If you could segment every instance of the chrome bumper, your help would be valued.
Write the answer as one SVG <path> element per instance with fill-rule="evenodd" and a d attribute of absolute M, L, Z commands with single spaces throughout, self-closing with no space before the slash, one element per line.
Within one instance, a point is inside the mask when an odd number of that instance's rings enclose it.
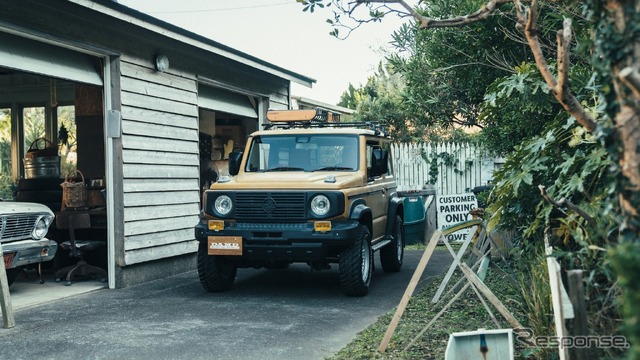
<path fill-rule="evenodd" d="M 56 253 L 58 246 L 55 241 L 44 238 L 40 240 L 24 240 L 7 243 L 2 244 L 3 256 L 13 256 L 11 268 L 15 268 L 23 266 L 52 260 Z"/>

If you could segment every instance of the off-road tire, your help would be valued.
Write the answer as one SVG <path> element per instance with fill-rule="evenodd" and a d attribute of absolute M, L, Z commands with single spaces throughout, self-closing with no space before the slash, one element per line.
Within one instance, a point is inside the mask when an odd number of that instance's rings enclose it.
<path fill-rule="evenodd" d="M 20 272 L 20 269 L 13 268 L 11 269 L 6 269 L 6 274 L 9 287 L 15 281 Z"/>
<path fill-rule="evenodd" d="M 367 295 L 373 271 L 373 252 L 370 241 L 371 237 L 368 227 L 360 224 L 356 240 L 353 245 L 343 250 L 340 255 L 339 264 L 339 272 L 340 286 L 343 292 L 349 296 L 362 296 Z"/>
<path fill-rule="evenodd" d="M 401 270 L 403 259 L 405 242 L 404 235 L 404 225 L 401 216 L 397 215 L 393 227 L 393 232 L 392 234 L 393 238 L 392 242 L 380 250 L 380 258 L 382 269 L 386 272 L 397 272 Z"/>
<path fill-rule="evenodd" d="M 223 256 L 208 255 L 207 242 L 202 240 L 199 244 L 197 260 L 197 266 L 199 279 L 204 289 L 210 292 L 222 292 L 230 289 L 235 279 L 237 271 L 237 266 L 231 262 L 227 257 Z"/>

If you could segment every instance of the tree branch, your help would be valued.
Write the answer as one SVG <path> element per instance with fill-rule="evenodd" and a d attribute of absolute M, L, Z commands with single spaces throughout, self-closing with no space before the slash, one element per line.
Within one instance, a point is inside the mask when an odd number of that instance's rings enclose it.
<path fill-rule="evenodd" d="M 532 0 L 530 8 L 522 9 L 520 0 L 514 0 L 516 4 L 517 14 L 520 29 L 523 29 L 525 36 L 530 47 L 537 65 L 545 81 L 560 104 L 586 129 L 593 134 L 597 124 L 595 120 L 582 106 L 571 92 L 567 82 L 567 78 L 569 63 L 569 48 L 571 41 L 571 23 L 569 19 L 565 19 L 563 30 L 558 32 L 558 71 L 559 83 L 554 77 L 544 57 L 540 43 L 537 36 L 537 30 L 536 26 L 538 15 L 538 4 L 537 0 Z"/>
<path fill-rule="evenodd" d="M 424 20 L 428 18 L 421 15 L 412 7 L 404 0 L 356 0 L 354 8 L 361 4 L 365 4 L 378 3 L 385 4 L 396 3 L 403 7 L 407 11 L 405 15 L 409 15 L 413 17 L 421 23 L 421 29 L 425 24 Z"/>
<path fill-rule="evenodd" d="M 455 118 L 451 119 L 451 122 L 460 126 L 469 127 L 476 127 L 480 129 L 484 129 L 485 128 L 476 121 L 470 122 L 472 121 L 459 120 L 454 117 Z"/>
<path fill-rule="evenodd" d="M 569 53 L 568 48 L 571 42 L 572 33 L 571 30 L 571 23 L 569 19 L 565 19 L 563 23 L 564 29 L 557 32 L 557 52 L 558 74 L 558 79 L 555 90 L 562 99 L 565 87 L 568 87 L 568 73 L 570 65 Z"/>
<path fill-rule="evenodd" d="M 638 73 L 637 69 L 631 67 L 627 67 L 618 72 L 618 76 L 633 92 L 636 97 L 640 99 L 640 73 Z"/>
<path fill-rule="evenodd" d="M 553 200 L 547 193 L 544 185 L 538 185 L 541 195 L 548 203 L 562 211 L 562 208 L 566 207 L 575 212 L 587 221 L 591 227 L 595 227 L 597 224 L 594 218 L 592 217 L 579 207 L 570 201 L 563 197 L 558 201 Z"/>
<path fill-rule="evenodd" d="M 408 15 L 410 15 L 416 19 L 421 24 L 420 29 L 448 27 L 457 27 L 473 23 L 485 19 L 495 11 L 501 5 L 512 2 L 514 0 L 490 0 L 478 10 L 474 13 L 443 20 L 438 20 L 427 17 L 420 14 L 404 0 L 354 0 L 358 5 L 364 3 L 368 4 L 375 3 L 387 4 L 394 3 L 398 4 L 406 10 Z"/>
<path fill-rule="evenodd" d="M 513 1 L 514 0 L 490 0 L 475 12 L 467 15 L 441 20 L 432 19 L 421 15 L 415 16 L 421 23 L 420 29 L 451 27 L 457 27 L 474 23 L 487 18 L 500 6 Z"/>

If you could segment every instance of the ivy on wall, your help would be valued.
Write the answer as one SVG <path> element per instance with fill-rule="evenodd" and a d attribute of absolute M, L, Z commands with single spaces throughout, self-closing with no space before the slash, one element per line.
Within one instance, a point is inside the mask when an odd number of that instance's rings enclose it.
<path fill-rule="evenodd" d="M 438 152 L 435 148 L 429 153 L 421 147 L 420 152 L 421 157 L 429 166 L 429 179 L 427 184 L 434 185 L 437 181 L 441 166 L 451 168 L 455 174 L 463 175 L 466 171 L 470 169 L 474 161 L 473 159 L 465 159 L 465 169 L 459 169 L 460 160 L 458 151 L 454 151 L 453 153 L 443 152 Z"/>

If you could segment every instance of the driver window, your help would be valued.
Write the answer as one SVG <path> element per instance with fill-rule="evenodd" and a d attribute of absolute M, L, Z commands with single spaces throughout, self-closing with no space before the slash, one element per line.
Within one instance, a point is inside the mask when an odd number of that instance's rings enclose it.
<path fill-rule="evenodd" d="M 374 143 L 369 143 L 369 141 L 366 145 L 366 157 L 367 175 L 368 181 L 372 181 L 373 180 L 372 173 L 372 159 L 373 155 Z"/>

